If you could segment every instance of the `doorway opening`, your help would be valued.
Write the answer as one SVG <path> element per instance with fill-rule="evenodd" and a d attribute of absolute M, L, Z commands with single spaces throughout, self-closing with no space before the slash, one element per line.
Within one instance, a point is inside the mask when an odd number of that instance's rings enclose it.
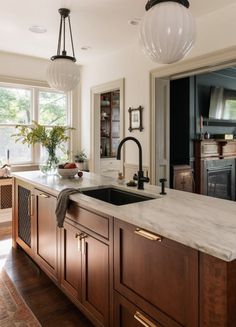
<path fill-rule="evenodd" d="M 236 46 L 225 50 L 212 53 L 172 65 L 157 69 L 151 72 L 151 103 L 150 122 L 151 126 L 150 141 L 150 166 L 151 184 L 159 184 L 159 179 L 165 177 L 170 182 L 170 120 L 170 107 L 169 103 L 170 89 L 170 82 L 181 78 L 190 77 L 200 73 L 204 73 L 221 69 L 235 65 Z M 197 120 L 197 125 L 200 123 Z"/>

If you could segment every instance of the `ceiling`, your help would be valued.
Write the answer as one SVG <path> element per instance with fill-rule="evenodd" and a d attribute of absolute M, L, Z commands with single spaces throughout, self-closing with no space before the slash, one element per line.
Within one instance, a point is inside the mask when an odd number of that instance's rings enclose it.
<path fill-rule="evenodd" d="M 85 63 L 99 57 L 119 50 L 130 45 L 137 39 L 138 27 L 130 25 L 128 21 L 135 18 L 141 18 L 144 14 L 144 7 L 147 0 L 39 0 L 9 0 L 5 1 L 1 1 L 0 22 L 0 51 L 4 51 L 22 54 L 44 58 L 49 58 L 56 53 L 60 16 L 57 10 L 62 7 L 66 7 L 71 9 L 71 20 L 76 56 L 79 63 Z M 236 3 L 236 0 L 189 0 L 191 10 L 195 17 L 199 17 L 233 3 Z M 43 34 L 37 34 L 29 31 L 30 25 L 39 25 L 47 27 L 47 33 Z M 84 46 L 90 46 L 92 50 L 82 51 L 80 48 Z"/>

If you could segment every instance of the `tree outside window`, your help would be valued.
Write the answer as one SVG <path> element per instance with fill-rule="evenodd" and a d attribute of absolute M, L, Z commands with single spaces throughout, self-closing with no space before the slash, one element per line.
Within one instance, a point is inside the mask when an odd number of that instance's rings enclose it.
<path fill-rule="evenodd" d="M 0 164 L 6 162 L 7 149 L 10 153 L 10 163 L 34 163 L 39 157 L 39 155 L 32 146 L 29 148 L 27 144 L 16 143 L 12 135 L 16 132 L 15 127 L 17 125 L 23 125 L 30 126 L 33 120 L 37 121 L 41 124 L 47 126 L 63 125 L 64 126 L 68 125 L 68 110 L 68 96 L 63 93 L 57 92 L 47 89 L 40 89 L 33 87 L 12 86 L 6 85 L 0 85 L 0 141 L 1 145 L 0 150 Z"/>

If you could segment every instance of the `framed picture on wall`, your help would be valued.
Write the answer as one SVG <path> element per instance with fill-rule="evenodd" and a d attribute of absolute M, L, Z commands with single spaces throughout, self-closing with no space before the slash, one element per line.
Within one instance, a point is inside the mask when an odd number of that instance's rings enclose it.
<path fill-rule="evenodd" d="M 142 121 L 142 113 L 143 107 L 139 106 L 138 108 L 132 108 L 130 107 L 128 111 L 129 113 L 129 131 L 132 132 L 133 130 L 137 130 L 141 131 L 143 130 Z"/>

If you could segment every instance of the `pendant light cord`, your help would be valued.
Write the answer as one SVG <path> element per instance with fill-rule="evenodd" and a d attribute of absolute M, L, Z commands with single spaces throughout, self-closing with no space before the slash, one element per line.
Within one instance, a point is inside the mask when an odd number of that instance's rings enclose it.
<path fill-rule="evenodd" d="M 63 48 L 62 55 L 65 56 L 66 56 L 65 43 L 65 17 L 63 17 Z"/>
<path fill-rule="evenodd" d="M 62 8 L 58 10 L 61 16 L 60 22 L 59 33 L 57 51 L 57 55 L 52 57 L 51 56 L 51 60 L 55 60 L 55 59 L 60 57 L 61 58 L 63 57 L 71 60 L 75 62 L 76 62 L 74 46 L 72 32 L 70 17 L 69 13 L 70 13 L 69 9 Z M 65 37 L 66 31 L 66 18 L 68 18 L 69 29 L 71 45 L 73 57 L 69 56 L 67 56 L 66 45 L 66 35 Z M 61 52 L 61 47 L 63 47 L 62 51 Z"/>
<path fill-rule="evenodd" d="M 58 42 L 57 55 L 59 56 L 60 55 L 61 47 L 61 40 L 62 26 L 62 19 L 63 19 L 61 15 L 60 25 L 59 32 Z"/>
<path fill-rule="evenodd" d="M 74 45 L 73 42 L 72 31 L 70 19 L 70 16 L 68 16 L 69 27 L 70 33 L 71 42 L 72 50 L 73 57 L 75 57 Z"/>

